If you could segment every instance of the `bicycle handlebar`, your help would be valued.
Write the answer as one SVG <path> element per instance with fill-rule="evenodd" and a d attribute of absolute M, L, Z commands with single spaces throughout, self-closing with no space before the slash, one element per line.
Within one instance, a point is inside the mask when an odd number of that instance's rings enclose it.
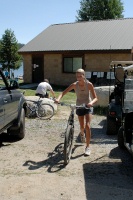
<path fill-rule="evenodd" d="M 79 105 L 71 104 L 66 104 L 63 102 L 58 103 L 62 106 L 70 106 L 71 109 L 76 109 L 76 108 L 80 109 L 85 108 L 85 109 L 89 109 L 91 108 L 86 105 L 87 104 L 82 104 L 78 106 Z"/>

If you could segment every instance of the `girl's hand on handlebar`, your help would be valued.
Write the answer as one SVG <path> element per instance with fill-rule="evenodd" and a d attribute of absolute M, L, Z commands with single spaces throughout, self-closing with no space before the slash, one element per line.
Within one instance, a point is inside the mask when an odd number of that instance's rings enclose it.
<path fill-rule="evenodd" d="M 88 107 L 89 109 L 89 107 L 93 107 L 93 104 L 91 102 L 85 105 Z"/>

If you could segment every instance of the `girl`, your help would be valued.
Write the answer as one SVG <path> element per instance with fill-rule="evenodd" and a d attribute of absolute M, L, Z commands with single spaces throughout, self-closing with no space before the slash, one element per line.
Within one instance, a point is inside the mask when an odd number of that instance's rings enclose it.
<path fill-rule="evenodd" d="M 55 102 L 58 103 L 62 97 L 70 91 L 73 90 L 75 91 L 77 97 L 76 104 L 76 105 L 80 106 L 82 104 L 86 104 L 86 106 L 90 109 L 84 109 L 86 108 L 80 109 L 76 109 L 76 113 L 78 116 L 78 118 L 80 126 L 80 133 L 81 141 L 84 142 L 85 142 L 85 138 L 84 129 L 86 132 L 86 142 L 85 155 L 89 156 L 91 152 L 90 149 L 89 144 L 90 146 L 91 131 L 90 124 L 92 116 L 93 110 L 93 105 L 98 99 L 92 83 L 88 81 L 85 77 L 85 72 L 83 69 L 79 69 L 76 71 L 76 75 L 77 81 L 73 83 L 59 95 Z M 90 98 L 92 97 L 92 99 Z M 91 94 L 91 97 L 90 96 Z"/>

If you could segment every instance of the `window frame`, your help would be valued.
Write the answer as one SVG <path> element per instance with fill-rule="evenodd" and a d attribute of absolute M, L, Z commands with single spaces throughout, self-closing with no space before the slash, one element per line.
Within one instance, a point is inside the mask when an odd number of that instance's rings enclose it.
<path fill-rule="evenodd" d="M 74 68 L 73 63 L 73 59 L 76 58 L 81 58 L 82 60 L 82 64 L 81 68 L 83 69 L 83 65 L 84 67 L 83 63 L 84 63 L 83 60 L 84 62 L 83 55 L 66 55 L 68 56 L 64 55 L 63 58 L 63 73 L 72 73 L 73 74 L 77 72 L 75 71 L 73 71 L 73 66 Z M 72 71 L 65 71 L 65 66 L 64 64 L 65 60 L 64 62 L 65 58 L 69 58 L 72 59 Z"/>

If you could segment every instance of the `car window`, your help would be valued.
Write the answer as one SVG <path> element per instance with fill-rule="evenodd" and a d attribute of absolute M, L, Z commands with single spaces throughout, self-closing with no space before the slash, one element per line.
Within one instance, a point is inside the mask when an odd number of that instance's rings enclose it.
<path fill-rule="evenodd" d="M 2 90 L 6 88 L 6 86 L 0 74 L 0 90 Z"/>

